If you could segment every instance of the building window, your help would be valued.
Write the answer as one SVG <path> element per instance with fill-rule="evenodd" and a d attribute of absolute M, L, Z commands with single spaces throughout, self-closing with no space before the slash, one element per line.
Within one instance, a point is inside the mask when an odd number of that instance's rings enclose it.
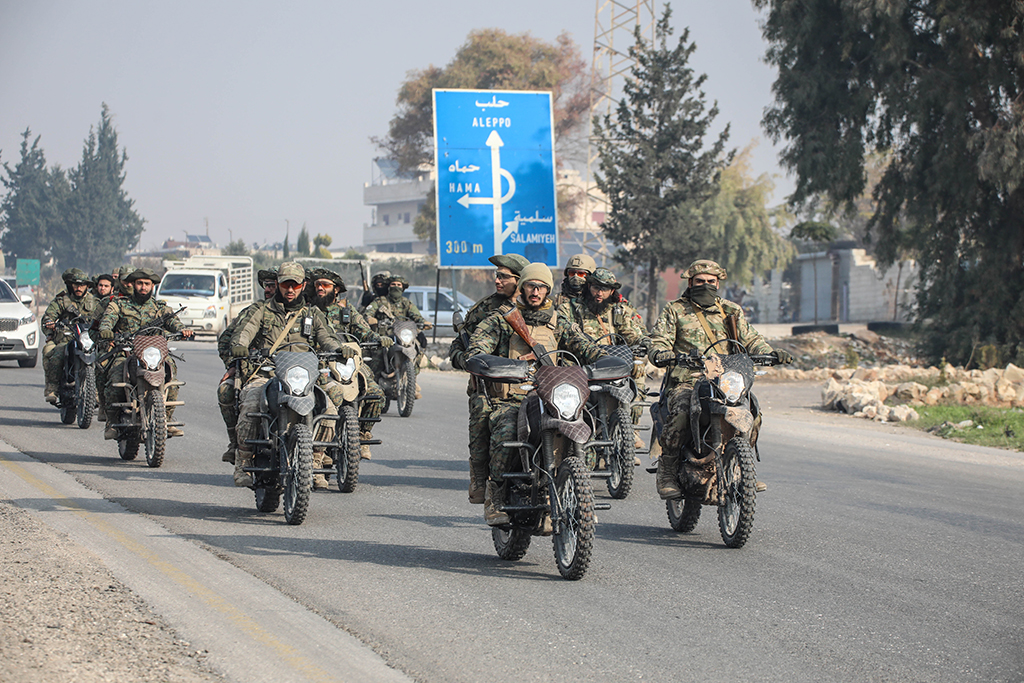
<path fill-rule="evenodd" d="M 410 221 L 410 216 L 411 216 L 410 212 L 406 212 L 404 215 L 404 223 L 409 225 Z"/>
<path fill-rule="evenodd" d="M 389 225 L 390 223 L 389 219 L 389 215 L 385 214 L 382 217 L 382 221 L 385 226 Z"/>

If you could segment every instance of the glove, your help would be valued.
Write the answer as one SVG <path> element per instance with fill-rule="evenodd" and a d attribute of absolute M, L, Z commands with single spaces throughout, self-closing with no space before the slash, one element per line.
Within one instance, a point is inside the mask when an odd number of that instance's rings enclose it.
<path fill-rule="evenodd" d="M 794 357 L 788 352 L 782 349 L 774 350 L 773 354 L 777 359 L 780 364 L 792 364 L 794 361 Z"/>
<path fill-rule="evenodd" d="M 381 337 L 380 344 L 382 348 L 389 348 L 394 345 L 394 340 L 389 337 Z"/>
<path fill-rule="evenodd" d="M 248 347 L 241 345 L 233 345 L 231 348 L 231 353 L 232 357 L 239 358 L 243 358 L 248 356 L 249 352 Z"/>
<path fill-rule="evenodd" d="M 425 322 L 423 325 L 422 329 L 424 330 L 428 330 L 432 329 L 433 325 L 429 322 Z"/>
<path fill-rule="evenodd" d="M 114 332 L 111 330 L 100 330 L 100 337 L 105 340 L 112 340 L 114 337 Z"/>
<path fill-rule="evenodd" d="M 648 355 L 649 360 L 657 367 L 665 367 L 675 356 L 674 352 L 670 350 L 660 350 Z"/>
<path fill-rule="evenodd" d="M 346 346 L 341 346 L 337 351 L 341 358 L 347 360 L 355 357 L 361 353 L 355 350 L 350 347 Z"/>

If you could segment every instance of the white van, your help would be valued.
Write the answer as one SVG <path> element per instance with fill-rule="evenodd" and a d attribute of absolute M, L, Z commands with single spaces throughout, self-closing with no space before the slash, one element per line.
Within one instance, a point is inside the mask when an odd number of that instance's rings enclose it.
<path fill-rule="evenodd" d="M 457 292 L 457 305 L 450 288 L 441 288 L 439 292 L 439 305 L 435 306 L 437 288 L 430 286 L 410 286 L 404 293 L 405 297 L 409 299 L 416 305 L 424 319 L 434 324 L 435 307 L 437 311 L 437 318 L 438 334 L 447 336 L 453 334 L 452 325 L 452 316 L 456 309 L 464 314 L 474 305 L 475 301 L 462 292 Z"/>

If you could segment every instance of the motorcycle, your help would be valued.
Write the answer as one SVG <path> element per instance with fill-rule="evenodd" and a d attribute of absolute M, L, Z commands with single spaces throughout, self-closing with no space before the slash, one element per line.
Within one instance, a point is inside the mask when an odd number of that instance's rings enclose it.
<path fill-rule="evenodd" d="M 594 430 L 584 415 L 591 382 L 605 382 L 628 377 L 632 364 L 614 356 L 601 357 L 594 365 L 558 366 L 482 354 L 466 360 L 467 370 L 476 377 L 501 383 L 526 383 L 529 391 L 519 408 L 517 441 L 503 443 L 504 447 L 518 449 L 519 458 L 514 458 L 512 470 L 503 476 L 508 490 L 507 503 L 500 508 L 511 517 L 509 524 L 492 528 L 493 543 L 498 556 L 507 560 L 517 560 L 525 556 L 533 535 L 552 536 L 556 565 L 563 579 L 577 580 L 583 577 L 589 566 L 596 525 L 595 511 L 610 509 L 610 504 L 595 503 L 589 472 L 583 460 L 586 448 L 610 446 L 611 442 L 590 440 Z"/>
<path fill-rule="evenodd" d="M 721 537 L 728 547 L 739 548 L 746 544 L 753 527 L 756 491 L 755 459 L 760 460 L 755 426 L 760 413 L 758 401 L 752 391 L 756 366 L 774 366 L 779 360 L 772 354 L 750 355 L 742 344 L 726 338 L 709 346 L 703 353 L 679 354 L 673 358 L 655 364 L 659 366 L 680 365 L 702 374 L 694 386 L 690 407 L 690 439 L 682 448 L 678 478 L 684 497 L 666 501 L 669 523 L 674 531 L 691 532 L 698 523 L 703 505 L 717 506 Z M 666 371 L 657 403 L 651 408 L 655 437 L 659 439 L 669 419 L 666 391 L 669 375 Z M 743 351 L 722 356 L 708 351 L 727 342 Z"/>
<path fill-rule="evenodd" d="M 65 348 L 65 358 L 57 394 L 58 398 L 56 406 L 60 411 L 62 424 L 70 424 L 77 421 L 79 429 L 89 429 L 95 412 L 97 403 L 95 379 L 95 365 L 97 354 L 94 342 L 89 334 L 90 322 L 81 316 L 68 320 L 58 322 L 58 326 L 68 331 L 70 338 Z"/>
<path fill-rule="evenodd" d="M 147 326 L 134 333 L 115 337 L 112 350 L 107 356 L 123 351 L 129 354 L 121 381 L 111 383 L 112 387 L 125 389 L 126 399 L 122 402 L 112 403 L 108 407 L 121 409 L 119 421 L 112 425 L 119 431 L 116 438 L 120 459 L 131 461 L 137 457 L 140 444 L 144 446 L 147 465 L 152 468 L 159 468 L 164 462 L 166 441 L 169 437 L 167 428 L 184 426 L 182 422 L 167 423 L 165 408 L 184 405 L 182 400 L 171 401 L 167 399 L 168 390 L 175 386 L 184 386 L 185 382 L 171 379 L 170 359 L 173 349 L 168 347 L 168 341 L 183 338 L 179 333 L 165 336 L 160 326 Z"/>
<path fill-rule="evenodd" d="M 631 411 L 631 404 L 638 398 L 639 392 L 636 381 L 630 376 L 591 383 L 586 412 L 592 417 L 594 430 L 600 442 L 608 442 L 608 446 L 598 446 L 588 453 L 588 461 L 592 466 L 591 477 L 605 479 L 608 492 L 614 499 L 626 499 L 633 485 L 636 451 Z M 622 343 L 601 346 L 606 352 L 631 365 L 635 364 L 635 358 L 644 352 Z M 606 335 L 597 340 L 598 344 L 611 335 Z M 614 341 L 622 342 L 621 338 Z"/>
<path fill-rule="evenodd" d="M 336 448 L 341 438 L 346 455 L 351 451 L 349 429 L 339 429 L 335 441 L 314 443 L 313 434 L 322 420 L 337 420 L 342 416 L 328 414 L 329 398 L 324 390 L 316 384 L 321 359 L 333 359 L 337 357 L 334 353 L 317 354 L 312 351 L 286 351 L 278 349 L 269 360 L 265 351 L 255 350 L 250 353 L 248 361 L 274 374 L 261 390 L 258 412 L 247 414 L 259 420 L 258 437 L 244 442 L 252 447 L 254 457 L 252 466 L 243 469 L 252 474 L 256 508 L 261 512 L 275 512 L 283 500 L 284 517 L 289 526 L 302 524 L 306 518 L 312 486 L 314 445 Z M 299 345 L 306 346 L 305 342 L 292 342 L 279 348 Z M 346 459 L 336 452 L 336 461 Z M 235 374 L 242 374 L 240 366 Z M 326 474 L 332 470 L 319 470 Z"/>
<path fill-rule="evenodd" d="M 361 425 L 380 421 L 380 418 L 360 417 L 360 407 L 366 388 L 360 372 L 363 362 L 363 349 L 377 348 L 379 344 L 372 342 L 357 342 L 352 335 L 342 334 L 344 345 L 359 352 L 357 356 L 351 357 L 344 362 L 330 361 L 327 369 L 329 377 L 339 383 L 342 388 L 343 405 L 337 406 L 338 413 L 334 441 L 314 442 L 314 446 L 326 447 L 328 456 L 333 460 L 333 469 L 326 468 L 314 470 L 314 474 L 336 474 L 339 491 L 346 493 L 354 491 L 358 482 L 358 470 L 361 459 L 360 446 L 380 444 L 380 439 L 361 439 Z"/>
<path fill-rule="evenodd" d="M 385 394 L 385 403 L 381 412 L 385 413 L 389 410 L 392 399 L 397 402 L 400 416 L 407 417 L 411 415 L 416 396 L 416 377 L 415 362 L 421 350 L 418 334 L 419 325 L 409 320 L 395 321 L 391 328 L 391 335 L 395 342 L 391 347 L 383 350 L 381 368 L 374 377 Z"/>

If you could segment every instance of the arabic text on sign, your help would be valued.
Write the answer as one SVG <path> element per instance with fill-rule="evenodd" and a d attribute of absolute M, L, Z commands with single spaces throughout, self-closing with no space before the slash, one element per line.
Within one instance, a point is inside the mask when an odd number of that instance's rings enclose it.
<path fill-rule="evenodd" d="M 493 117 L 473 117 L 472 127 L 497 128 L 508 128 L 512 126 L 511 118 L 503 117 L 491 118 Z"/>

